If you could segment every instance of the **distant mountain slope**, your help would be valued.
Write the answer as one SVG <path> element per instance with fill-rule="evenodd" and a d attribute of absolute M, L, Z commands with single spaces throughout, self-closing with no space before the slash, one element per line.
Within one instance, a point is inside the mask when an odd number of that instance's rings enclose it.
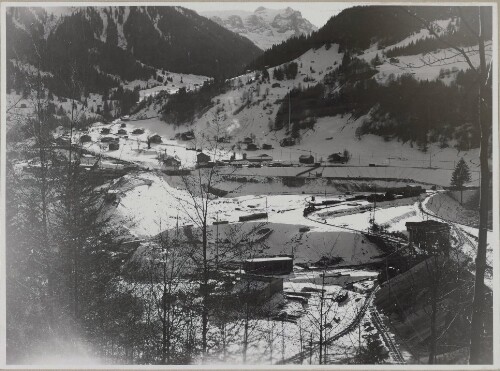
<path fill-rule="evenodd" d="M 215 77 L 229 77 L 238 73 L 253 59 L 261 54 L 261 50 L 247 39 L 233 33 L 193 11 L 179 7 L 142 7 L 90 7 L 74 8 L 49 14 L 42 8 L 7 8 L 7 59 L 29 64 L 51 73 L 55 77 L 49 81 L 60 96 L 68 96 L 72 94 L 70 87 L 72 81 L 78 81 L 79 93 L 91 91 L 101 92 L 118 85 L 124 80 L 147 80 L 156 74 L 156 68 L 174 72 Z M 15 71 L 10 70 L 9 75 L 14 75 Z"/>
<path fill-rule="evenodd" d="M 301 13 L 289 7 L 285 9 L 268 9 L 264 7 L 259 7 L 254 12 L 242 11 L 212 11 L 200 13 L 231 31 L 249 39 L 260 48 L 264 50 L 268 49 L 274 45 L 282 42 L 293 36 L 307 35 L 318 29 L 306 19 L 302 17 Z"/>
<path fill-rule="evenodd" d="M 267 50 L 249 65 L 248 69 L 261 69 L 267 66 L 276 66 L 294 59 L 298 57 L 310 49 L 336 43 L 340 45 L 341 50 L 348 49 L 354 52 L 359 52 L 368 48 L 373 45 L 379 48 L 395 44 L 422 29 L 421 21 L 407 12 L 413 13 L 429 21 L 448 19 L 457 15 L 455 8 L 447 6 L 438 7 L 434 6 L 416 6 L 412 7 L 392 6 L 360 6 L 346 9 L 332 18 L 321 28 L 308 36 L 293 37 Z M 472 45 L 476 42 L 467 36 L 467 25 L 459 24 L 454 28 L 448 31 L 458 37 L 467 45 Z M 477 28 L 477 22 L 474 17 L 477 13 L 477 7 L 460 7 L 467 22 L 472 28 Z M 486 33 L 486 38 L 491 39 L 492 17 L 487 24 L 483 25 Z M 418 51 L 432 51 L 435 45 L 431 45 L 431 49 Z"/>

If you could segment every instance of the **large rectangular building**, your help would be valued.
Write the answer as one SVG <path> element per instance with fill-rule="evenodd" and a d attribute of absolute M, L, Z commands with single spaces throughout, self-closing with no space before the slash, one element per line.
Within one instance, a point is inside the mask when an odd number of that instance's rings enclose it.
<path fill-rule="evenodd" d="M 293 272 L 293 258 L 286 256 L 282 256 L 278 257 L 268 257 L 248 259 L 244 262 L 244 266 L 243 267 L 246 273 L 259 274 L 287 274 Z"/>

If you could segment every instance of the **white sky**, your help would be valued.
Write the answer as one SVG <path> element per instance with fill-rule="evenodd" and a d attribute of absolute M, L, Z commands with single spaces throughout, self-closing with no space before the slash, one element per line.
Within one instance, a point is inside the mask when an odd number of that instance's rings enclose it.
<path fill-rule="evenodd" d="M 155 2 L 147 3 L 130 3 L 126 2 L 122 3 L 81 3 L 77 2 L 73 3 L 39 3 L 44 5 L 47 10 L 57 14 L 64 13 L 68 10 L 65 6 L 74 7 L 90 5 L 105 6 L 129 6 L 134 5 L 171 6 L 180 6 L 194 10 L 197 12 L 207 12 L 205 11 L 215 12 L 218 10 L 240 10 L 253 12 L 260 6 L 271 9 L 284 9 L 288 7 L 301 12 L 302 16 L 319 28 L 323 26 L 331 17 L 337 14 L 342 10 L 353 5 L 353 3 L 324 1 L 326 2 L 230 2 L 180 2 L 165 2 L 159 3 Z"/>

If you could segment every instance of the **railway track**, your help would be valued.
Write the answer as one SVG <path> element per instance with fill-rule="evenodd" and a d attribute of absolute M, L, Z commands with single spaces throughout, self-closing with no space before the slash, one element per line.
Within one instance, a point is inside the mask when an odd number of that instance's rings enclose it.
<path fill-rule="evenodd" d="M 389 353 L 397 365 L 398 364 L 406 364 L 406 362 L 400 351 L 398 346 L 394 343 L 392 339 L 389 335 L 383 322 L 376 308 L 372 307 L 370 310 L 370 314 L 373 322 L 378 331 L 381 335 L 385 343 L 389 350 Z"/>
<path fill-rule="evenodd" d="M 395 344 L 382 321 L 380 316 L 375 307 L 371 307 L 370 310 L 370 315 L 375 326 L 382 337 L 392 357 L 396 364 L 406 364 L 406 362 L 400 351 L 398 346 Z M 377 285 L 367 298 L 360 311 L 355 318 L 349 325 L 339 332 L 326 340 L 326 344 L 330 344 L 335 341 L 356 329 L 368 309 L 373 304 L 373 299 L 379 287 Z M 359 230 L 352 228 L 326 223 L 310 218 L 311 213 L 304 218 L 319 224 L 324 224 L 362 234 L 376 236 L 386 240 L 392 243 L 401 243 L 402 241 L 396 238 L 363 230 Z M 298 363 L 307 358 L 307 356 L 319 349 L 319 344 L 315 344 L 312 348 L 308 347 L 303 351 L 285 360 L 277 364 Z M 321 210 L 336 206 L 336 205 L 323 207 Z"/>
<path fill-rule="evenodd" d="M 351 332 L 356 329 L 369 307 L 373 301 L 374 295 L 378 289 L 378 285 L 370 294 L 366 299 L 361 309 L 357 314 L 353 321 L 350 323 L 343 329 L 335 334 L 324 341 L 325 344 L 328 345 Z M 300 352 L 293 356 L 279 362 L 276 364 L 282 364 L 299 363 L 308 358 L 309 355 L 318 351 L 320 346 L 318 342 L 315 342 L 312 347 L 306 346 L 304 350 Z"/>

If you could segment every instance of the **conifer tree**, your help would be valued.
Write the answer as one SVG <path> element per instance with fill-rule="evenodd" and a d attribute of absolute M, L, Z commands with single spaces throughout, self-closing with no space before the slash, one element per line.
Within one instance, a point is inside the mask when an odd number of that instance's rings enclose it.
<path fill-rule="evenodd" d="M 463 204 L 463 192 L 464 184 L 470 181 L 471 177 L 469 167 L 462 157 L 457 164 L 452 174 L 451 182 L 451 186 L 460 190 L 460 203 Z"/>

